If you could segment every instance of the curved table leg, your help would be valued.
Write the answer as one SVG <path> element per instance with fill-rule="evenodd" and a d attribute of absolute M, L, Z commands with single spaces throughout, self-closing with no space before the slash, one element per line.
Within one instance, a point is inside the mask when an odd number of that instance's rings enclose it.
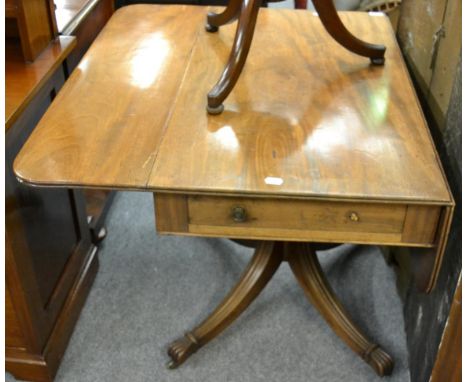
<path fill-rule="evenodd" d="M 209 12 L 207 16 L 207 22 L 204 28 L 209 32 L 214 32 L 218 31 L 218 28 L 235 20 L 239 17 L 240 12 L 242 5 L 242 0 L 229 0 L 228 5 L 222 13 Z"/>
<path fill-rule="evenodd" d="M 384 62 L 385 46 L 372 44 L 363 41 L 357 38 L 348 31 L 340 19 L 334 5 L 333 0 L 312 0 L 315 8 L 322 23 L 328 32 L 336 41 L 347 49 L 361 56 L 369 57 L 372 63 L 376 65 L 382 65 Z"/>
<path fill-rule="evenodd" d="M 292 243 L 288 245 L 287 259 L 296 278 L 303 289 L 310 302 L 315 306 L 338 336 L 342 338 L 348 345 L 353 350 L 358 354 L 368 363 L 373 367 L 377 374 L 381 376 L 390 374 L 393 368 L 393 362 L 390 356 L 379 347 L 379 345 L 371 343 L 361 332 L 350 319 L 344 308 L 337 298 L 327 281 L 319 263 L 315 251 L 306 243 Z"/>
<path fill-rule="evenodd" d="M 242 0 L 239 20 L 233 45 L 228 62 L 218 81 L 207 96 L 208 100 L 207 111 L 211 114 L 220 114 L 224 108 L 222 103 L 232 90 L 237 81 L 245 63 L 249 51 L 255 28 L 256 21 L 258 13 L 262 0 Z"/>
<path fill-rule="evenodd" d="M 197 327 L 183 337 L 172 343 L 168 349 L 168 355 L 172 358 L 167 366 L 170 368 L 176 368 L 201 347 L 214 338 L 231 324 L 250 304 L 261 292 L 278 268 L 282 260 L 282 253 L 278 251 L 275 242 L 260 242 L 250 262 L 238 283 L 209 317 L 208 317 Z"/>

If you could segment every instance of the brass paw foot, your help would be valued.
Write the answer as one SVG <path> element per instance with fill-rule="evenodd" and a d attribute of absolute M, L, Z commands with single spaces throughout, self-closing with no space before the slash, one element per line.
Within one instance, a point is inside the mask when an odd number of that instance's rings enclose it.
<path fill-rule="evenodd" d="M 379 376 L 389 375 L 392 371 L 393 367 L 393 362 L 390 356 L 377 345 L 368 340 L 356 325 L 354 324 L 329 284 L 318 261 L 315 251 L 310 244 L 304 243 L 287 243 L 287 258 L 292 270 L 311 303 L 315 305 L 318 310 L 327 321 L 336 334 L 341 337 L 344 341 L 372 367 Z"/>
<path fill-rule="evenodd" d="M 243 312 L 265 287 L 281 263 L 283 258 L 281 253 L 276 248 L 280 246 L 271 240 L 258 243 L 254 254 L 240 279 L 231 291 L 212 313 L 200 324 L 190 332 L 183 337 L 171 344 L 168 349 L 168 354 L 171 358 L 171 362 L 167 363 L 168 368 L 172 369 L 177 367 L 185 361 L 188 357 L 217 336 L 231 324 Z"/>
<path fill-rule="evenodd" d="M 380 376 L 390 375 L 393 369 L 393 361 L 391 357 L 377 345 L 373 345 L 364 353 L 363 358 L 376 372 Z"/>
<path fill-rule="evenodd" d="M 169 347 L 167 352 L 171 359 L 166 365 L 168 369 L 175 369 L 181 364 L 191 355 L 197 351 L 200 346 L 197 340 L 193 334 L 189 332 L 183 337 L 173 342 Z"/>

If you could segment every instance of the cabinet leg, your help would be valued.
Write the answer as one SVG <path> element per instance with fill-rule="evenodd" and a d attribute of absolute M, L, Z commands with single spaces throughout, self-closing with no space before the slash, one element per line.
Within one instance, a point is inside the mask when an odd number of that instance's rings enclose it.
<path fill-rule="evenodd" d="M 288 243 L 287 252 L 287 259 L 294 274 L 298 282 L 303 289 L 310 302 L 315 306 L 338 336 L 342 338 L 345 343 L 368 363 L 372 366 L 378 375 L 382 376 L 390 374 L 393 368 L 393 361 L 389 355 L 381 349 L 379 345 L 371 343 L 362 333 L 351 320 L 347 313 L 328 283 L 319 263 L 315 252 L 308 243 Z"/>
<path fill-rule="evenodd" d="M 382 65 L 384 62 L 385 46 L 372 44 L 362 41 L 349 32 L 340 19 L 336 10 L 333 0 L 312 0 L 312 1 L 320 19 L 325 28 L 331 36 L 333 38 L 340 44 L 347 49 L 361 56 L 369 57 L 372 63 L 376 65 Z"/>
<path fill-rule="evenodd" d="M 183 337 L 172 343 L 168 349 L 168 355 L 172 358 L 167 366 L 170 368 L 175 368 L 181 364 L 191 355 L 214 338 L 230 325 L 250 304 L 261 292 L 278 268 L 282 260 L 282 253 L 276 250 L 276 246 L 275 242 L 260 242 L 257 247 L 252 259 L 237 284 L 214 311 L 210 316 L 205 319 L 200 325 Z"/>

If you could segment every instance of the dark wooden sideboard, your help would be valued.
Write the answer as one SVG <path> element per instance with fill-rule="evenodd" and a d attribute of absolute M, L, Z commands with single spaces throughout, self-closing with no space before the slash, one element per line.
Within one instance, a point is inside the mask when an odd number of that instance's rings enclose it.
<path fill-rule="evenodd" d="M 6 370 L 21 379 L 36 381 L 52 381 L 81 309 L 98 268 L 97 249 L 92 243 L 87 221 L 84 198 L 81 192 L 64 190 L 31 188 L 19 183 L 13 173 L 12 166 L 14 158 L 65 81 L 63 62 L 76 43 L 73 37 L 60 37 L 46 48 L 32 64 L 25 65 L 18 44 L 7 42 L 6 57 L 6 72 L 7 118 L 5 138 L 6 150 L 6 318 Z"/>
<path fill-rule="evenodd" d="M 51 0 L 29 2 L 18 0 L 8 0 L 5 5 L 6 11 L 5 125 L 6 253 L 5 334 L 6 370 L 18 379 L 33 381 L 53 381 L 74 327 L 98 269 L 97 243 L 103 236 L 103 219 L 110 204 L 108 194 L 103 191 L 82 191 L 58 189 L 43 189 L 27 187 L 16 179 L 12 167 L 14 159 L 44 113 L 72 71 L 113 12 L 113 0 L 84 1 L 75 14 L 70 14 L 67 26 L 74 25 L 67 35 L 58 29 L 61 19 L 56 20 L 54 14 L 57 9 Z M 42 41 L 34 38 L 38 35 L 43 36 Z"/>

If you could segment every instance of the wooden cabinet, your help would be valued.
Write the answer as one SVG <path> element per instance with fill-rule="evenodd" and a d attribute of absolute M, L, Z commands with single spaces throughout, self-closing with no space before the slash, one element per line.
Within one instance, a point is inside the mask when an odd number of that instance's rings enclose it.
<path fill-rule="evenodd" d="M 30 62 L 34 61 L 49 44 L 49 43 L 57 34 L 57 30 L 55 20 L 51 13 L 53 6 L 52 0 L 6 0 L 5 5 L 6 27 L 6 33 L 7 37 L 18 38 L 21 45 L 21 49 L 24 60 Z"/>
<path fill-rule="evenodd" d="M 104 235 L 103 220 L 110 203 L 107 193 L 103 191 L 83 191 L 55 188 L 51 189 L 33 188 L 19 183 L 13 172 L 13 163 L 17 154 L 64 83 L 68 74 L 76 65 L 113 12 L 112 0 L 87 1 L 85 11 L 78 9 L 79 23 L 73 16 L 67 21 L 73 36 L 59 35 L 54 14 L 55 8 L 53 2 L 48 0 L 7 0 L 6 7 L 6 128 L 5 132 L 6 148 L 6 291 L 5 295 L 6 321 L 6 370 L 19 379 L 34 381 L 52 381 L 55 375 L 80 312 L 98 269 L 97 248 L 94 243 L 102 239 Z"/>
<path fill-rule="evenodd" d="M 7 99 L 5 143 L 6 239 L 6 370 L 21 379 L 35 381 L 52 381 L 64 352 L 76 321 L 98 268 L 97 249 L 91 242 L 82 192 L 65 189 L 41 189 L 28 187 L 19 182 L 12 171 L 15 157 L 65 81 L 64 61 L 75 45 L 74 37 L 60 37 L 46 48 L 32 64 L 24 63 L 20 45 L 8 43 L 6 53 L 6 95 Z"/>

